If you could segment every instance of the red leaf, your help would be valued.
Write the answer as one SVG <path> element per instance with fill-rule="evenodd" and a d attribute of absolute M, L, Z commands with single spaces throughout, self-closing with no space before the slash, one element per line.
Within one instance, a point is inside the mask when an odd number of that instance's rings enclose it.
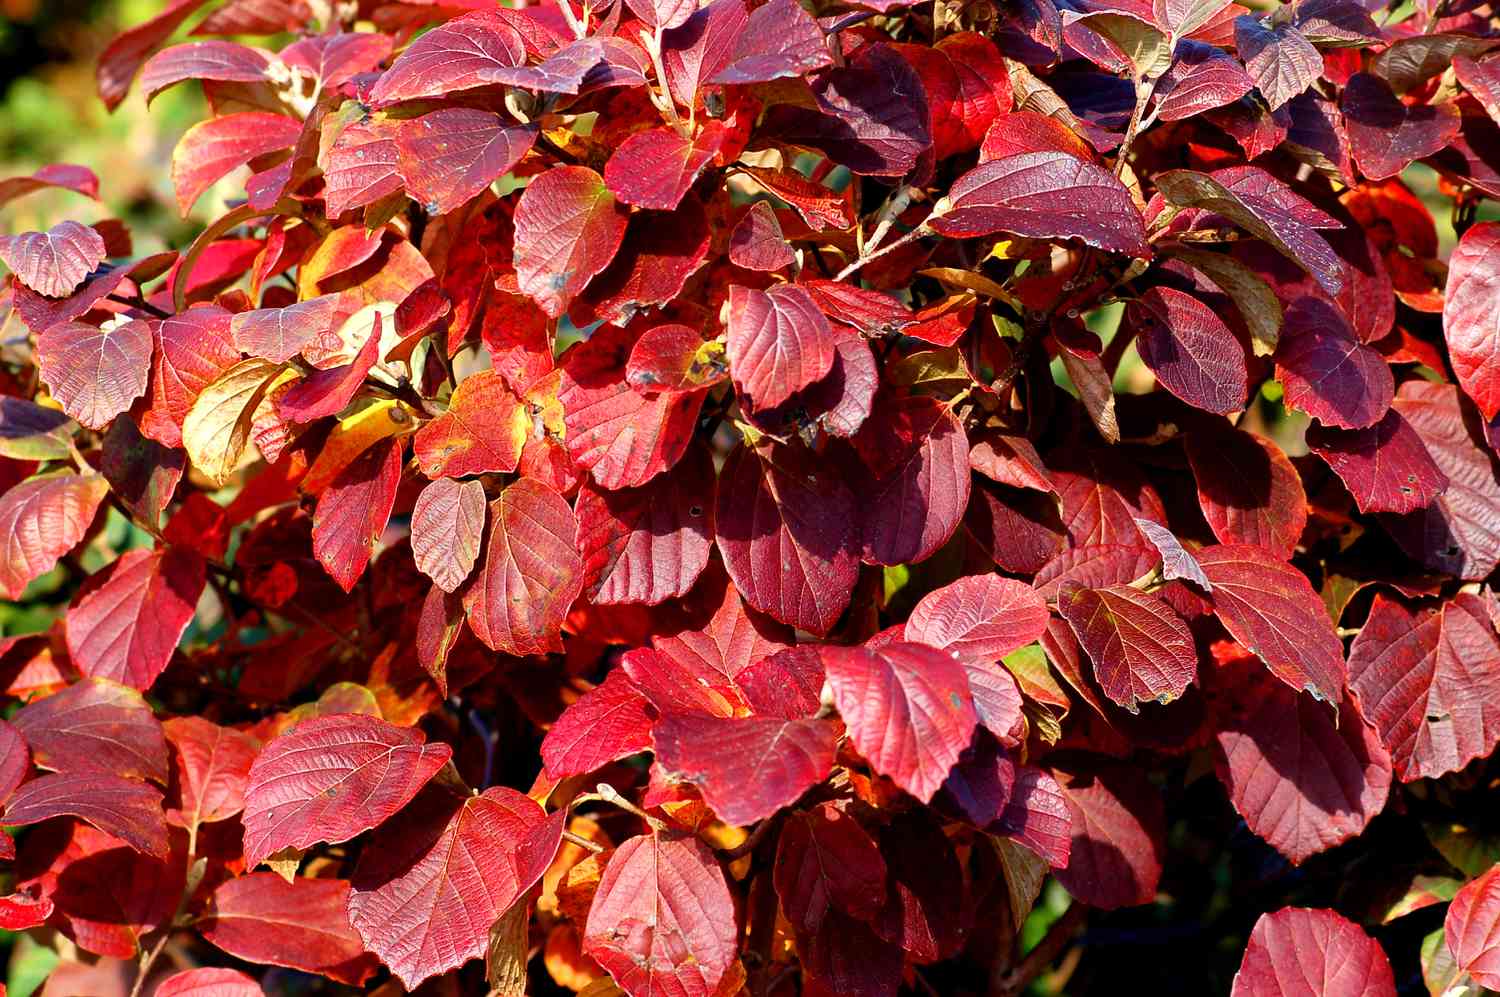
<path fill-rule="evenodd" d="M 281 418 L 294 422 L 305 423 L 339 413 L 351 403 L 372 367 L 379 361 L 382 323 L 380 313 L 375 312 L 371 329 L 351 363 L 314 372 L 292 385 L 283 393 L 276 396 L 275 407 Z"/>
<path fill-rule="evenodd" d="M 945 35 L 932 47 L 916 44 L 898 45 L 897 49 L 916 69 L 926 93 L 936 159 L 942 159 L 977 148 L 996 117 L 1009 111 L 1012 100 L 1011 80 L 1002 56 L 992 41 L 979 33 L 964 31 Z"/>
<path fill-rule="evenodd" d="M 1500 864 L 1461 887 L 1449 906 L 1444 925 L 1445 941 L 1459 970 L 1468 973 L 1478 985 L 1492 989 L 1500 985 L 1500 922 Z"/>
<path fill-rule="evenodd" d="M 1192 432 L 1186 436 L 1186 448 L 1197 487 L 1199 505 L 1215 535 L 1221 542 L 1256 545 L 1284 558 L 1292 556 L 1307 521 L 1307 501 L 1299 474 L 1285 455 L 1272 441 L 1248 432 L 1222 427 L 1214 433 Z"/>
<path fill-rule="evenodd" d="M 789 648 L 794 639 L 790 630 L 747 610 L 735 586 L 725 584 L 721 601 L 709 623 L 702 631 L 684 631 L 672 636 L 653 636 L 652 642 L 655 649 L 691 671 L 709 675 L 717 674 L 741 684 L 749 668 Z"/>
<path fill-rule="evenodd" d="M 539 881 L 558 850 L 567 810 L 547 816 L 538 804 L 515 790 L 497 786 L 480 794 L 460 797 L 436 786 L 420 797 L 416 804 L 376 832 L 362 853 L 352 881 L 348 908 L 350 923 L 369 947 L 410 990 L 424 980 L 484 955 L 494 922 Z"/>
<path fill-rule="evenodd" d="M 168 822 L 193 828 L 203 824 L 229 819 L 242 811 L 251 767 L 260 749 L 258 742 L 248 734 L 212 723 L 199 716 L 169 718 L 163 725 L 167 740 L 171 742 L 177 759 L 176 771 L 179 796 L 177 808 L 168 810 Z"/>
<path fill-rule="evenodd" d="M 1386 81 L 1369 73 L 1356 73 L 1345 85 L 1339 103 L 1348 133 L 1352 154 L 1362 173 L 1372 180 L 1382 180 L 1397 175 L 1414 161 L 1439 152 L 1459 133 L 1461 121 L 1456 105 L 1452 103 L 1407 105 L 1394 94 Z"/>
<path fill-rule="evenodd" d="M 356 75 L 374 70 L 392 53 L 393 40 L 389 35 L 372 32 L 338 32 L 332 34 L 304 37 L 281 50 L 280 57 L 286 65 L 306 68 L 319 78 L 325 92 L 346 82 Z M 200 30 L 213 19 L 212 15 L 199 26 Z M 292 30 L 284 24 L 276 30 Z M 232 31 L 236 34 L 249 32 Z"/>
<path fill-rule="evenodd" d="M 487 506 L 483 484 L 473 480 L 461 482 L 448 478 L 441 478 L 426 486 L 416 500 L 411 517 L 411 545 L 416 566 L 444 592 L 455 593 L 470 575 L 480 549 Z"/>
<path fill-rule="evenodd" d="M 168 776 L 166 744 L 161 726 L 139 692 L 106 679 L 84 679 L 55 694 L 28 704 L 10 719 L 25 738 L 39 767 L 61 771 L 93 771 L 165 782 Z"/>
<path fill-rule="evenodd" d="M 1099 249 L 1142 257 L 1149 256 L 1143 220 L 1125 186 L 1109 171 L 1064 152 L 1030 152 L 984 162 L 955 181 L 946 197 L 947 207 L 938 207 L 929 223 L 937 233 L 956 238 L 969 238 L 1003 231 L 1033 239 L 1078 239 Z"/>
<path fill-rule="evenodd" d="M 401 173 L 409 195 L 432 215 L 449 214 L 489 187 L 492 182 L 512 170 L 530 150 L 538 135 L 535 125 L 515 126 L 496 113 L 469 108 L 445 108 L 403 122 L 396 135 Z"/>
<path fill-rule="evenodd" d="M 956 531 L 969 500 L 971 477 L 968 459 L 969 445 L 961 423 L 948 407 L 928 395 L 890 399 L 879 405 L 852 440 L 871 480 L 864 497 L 863 557 L 867 562 L 886 565 L 917 563 L 933 555 Z"/>
<path fill-rule="evenodd" d="M 1019 110 L 999 115 L 986 133 L 980 149 L 979 162 L 985 162 L 1030 152 L 1065 152 L 1087 161 L 1095 156 L 1092 147 L 1079 135 L 1057 119 L 1033 111 Z"/>
<path fill-rule="evenodd" d="M 924 645 L 897 642 L 873 651 L 860 648 L 825 647 L 821 653 L 835 704 L 848 728 L 850 739 L 876 770 L 924 802 L 930 801 L 969 742 L 977 720 L 965 670 L 952 656 Z"/>
<path fill-rule="evenodd" d="M 1384 808 L 1391 781 L 1391 760 L 1372 725 L 1365 720 L 1353 698 L 1343 697 L 1336 722 L 1325 705 L 1274 681 L 1238 678 L 1235 698 L 1216 734 L 1216 768 L 1232 804 L 1252 830 L 1296 864 L 1360 834 L 1369 821 Z"/>
<path fill-rule="evenodd" d="M 146 322 L 137 320 L 106 330 L 77 321 L 54 324 L 37 337 L 37 362 L 41 377 L 66 412 L 89 429 L 101 430 L 114 418 L 126 410 L 146 390 L 152 355 L 152 333 Z M 110 371 L 109 377 L 97 376 L 98 371 Z"/>
<path fill-rule="evenodd" d="M 671 714 L 703 714 L 723 718 L 745 715 L 748 711 L 741 694 L 733 681 L 703 661 L 691 658 L 681 659 L 650 648 L 639 648 L 624 655 L 621 661 L 622 668 L 659 716 Z"/>
<path fill-rule="evenodd" d="M 1163 600 L 1128 586 L 1088 588 L 1072 583 L 1064 585 L 1058 596 L 1058 613 L 1067 621 L 1094 665 L 1094 674 L 1105 694 L 1132 713 L 1138 711 L 1137 703 L 1152 700 L 1164 704 L 1179 697 L 1196 676 L 1197 658 L 1192 636 L 1179 616 Z"/>
<path fill-rule="evenodd" d="M 0 206 L 31 193 L 49 188 L 66 189 L 97 200 L 99 189 L 98 177 L 85 166 L 58 163 L 46 165 L 29 176 L 8 177 L 0 181 Z"/>
<path fill-rule="evenodd" d="M 264 963 L 321 974 L 356 987 L 376 969 L 375 960 L 365 953 L 362 941 L 349 924 L 346 910 L 351 896 L 347 880 L 296 878 L 288 882 L 275 872 L 258 872 L 225 881 L 213 891 L 208 911 L 196 924 L 204 939 L 233 956 L 254 963 Z"/>
<path fill-rule="evenodd" d="M 1389 408 L 1394 394 L 1394 381 L 1389 367 L 1376 351 L 1358 341 L 1340 313 L 1324 300 L 1303 296 L 1287 309 L 1276 353 L 1277 371 L 1285 389 L 1286 406 L 1306 413 L 1325 424 L 1348 429 L 1366 428 L 1378 422 Z"/>
<path fill-rule="evenodd" d="M 848 325 L 837 324 L 832 327 L 835 346 L 833 365 L 827 375 L 807 388 L 795 393 L 776 408 L 759 410 L 751 414 L 752 421 L 774 434 L 807 438 L 819 428 L 832 435 L 847 438 L 858 432 L 872 412 L 879 381 L 879 371 L 871 348 L 862 334 Z"/>
<path fill-rule="evenodd" d="M 100 504 L 108 492 L 107 480 L 98 475 L 57 474 L 26 480 L 0 496 L 0 594 L 11 600 L 19 600 L 31 581 L 52 569 L 60 557 L 78 544 L 89 528 Z"/>
<path fill-rule="evenodd" d="M 631 333 L 624 328 L 604 327 L 573 348 L 563 358 L 557 398 L 564 408 L 565 443 L 571 456 L 603 489 L 638 488 L 677 463 L 689 445 L 705 392 L 662 392 L 648 398 L 631 388 L 624 375 L 633 340 Z"/>
<path fill-rule="evenodd" d="M 1245 407 L 1248 387 L 1248 372 L 1243 347 L 1222 319 L 1199 299 L 1169 287 L 1152 287 L 1127 309 L 1127 320 L 1138 332 L 1137 346 L 1142 359 L 1166 389 L 1192 406 L 1225 415 Z"/>
<path fill-rule="evenodd" d="M 873 839 L 857 821 L 833 804 L 823 804 L 813 809 L 795 811 L 787 818 L 780 835 L 772 877 L 786 918 L 797 931 L 813 936 L 823 930 L 828 912 L 835 909 L 865 922 L 873 919 L 886 902 L 886 864 Z"/>
<path fill-rule="evenodd" d="M 30 752 L 21 733 L 9 723 L 0 719 L 0 803 L 5 802 L 31 771 L 31 761 Z"/>
<path fill-rule="evenodd" d="M 1433 570 L 1472 580 L 1484 579 L 1500 562 L 1500 525 L 1496 519 L 1496 509 L 1500 507 L 1500 488 L 1493 456 L 1483 441 L 1483 432 L 1455 386 L 1414 380 L 1402 385 L 1394 407 L 1413 427 L 1441 472 L 1448 478 L 1448 488 L 1423 510 L 1383 520 L 1392 534 L 1409 555 Z"/>
<path fill-rule="evenodd" d="M 734 265 L 747 269 L 765 272 L 773 272 L 781 270 L 795 262 L 795 253 L 786 240 L 769 201 L 756 201 L 744 215 L 731 233 L 728 252 L 730 260 Z"/>
<path fill-rule="evenodd" d="M 737 937 L 734 904 L 717 861 L 706 845 L 695 838 L 665 832 L 632 838 L 613 853 L 593 899 L 583 937 L 583 952 L 597 961 L 624 991 L 634 997 L 668 992 L 686 997 L 710 997 L 736 957 Z"/>
<path fill-rule="evenodd" d="M 70 295 L 107 256 L 105 241 L 94 228 L 72 221 L 65 221 L 44 232 L 30 232 L 14 236 L 0 236 L 0 259 L 10 268 L 21 283 L 47 297 L 60 298 Z"/>
<path fill-rule="evenodd" d="M 797 801 L 804 791 L 823 781 L 831 772 L 835 755 L 836 725 L 827 720 L 750 717 L 723 718 L 699 715 L 669 715 L 656 722 L 653 729 L 654 749 L 660 766 L 674 778 L 697 785 L 705 801 L 725 823 L 743 827 L 773 815 L 778 810 Z"/>
<path fill-rule="evenodd" d="M 697 330 L 685 325 L 669 324 L 654 327 L 642 334 L 631 349 L 625 371 L 626 381 L 639 393 L 648 395 L 661 391 L 690 391 L 710 387 L 728 378 L 722 343 L 705 341 Z"/>
<path fill-rule="evenodd" d="M 490 506 L 490 527 L 484 563 L 464 592 L 464 606 L 471 629 L 486 646 L 502 653 L 515 655 L 544 654 L 561 650 L 560 630 L 563 621 L 583 586 L 583 565 L 575 544 L 577 522 L 566 501 L 551 488 L 531 478 L 521 478 L 510 484 Z"/>
<path fill-rule="evenodd" d="M 1443 328 L 1455 374 L 1466 394 L 1475 401 L 1487 422 L 1500 413 L 1500 328 L 1493 305 L 1496 287 L 1500 284 L 1500 222 L 1480 222 L 1466 231 L 1451 254 L 1443 310 Z"/>
<path fill-rule="evenodd" d="M 1332 911 L 1289 907 L 1263 915 L 1256 922 L 1232 990 L 1232 997 L 1273 997 L 1279 995 L 1302 997 L 1395 997 L 1396 989 L 1390 964 L 1380 945 L 1354 924 Z"/>
<path fill-rule="evenodd" d="M 1048 454 L 1048 466 L 1062 505 L 1062 519 L 1072 546 L 1081 547 L 1102 544 L 1142 545 L 1143 539 L 1134 521 L 1141 518 L 1166 522 L 1166 511 L 1161 499 L 1137 466 L 1111 451 L 1091 450 L 1080 452 L 1075 448 Z"/>
<path fill-rule="evenodd" d="M 403 126 L 395 121 L 370 118 L 356 121 L 338 132 L 325 157 L 320 160 L 324 173 L 325 212 L 331 220 L 352 209 L 368 206 L 401 190 L 403 183 L 400 152 L 396 139 Z"/>
<path fill-rule="evenodd" d="M 997 433 L 988 433 L 975 442 L 970 449 L 969 462 L 972 469 L 999 483 L 1018 488 L 1025 488 L 1048 492 L 1056 491 L 1040 456 L 1031 442 L 1024 437 Z"/>
<path fill-rule="evenodd" d="M 46 897 L 36 897 L 23 893 L 14 893 L 0 898 L 0 929 L 13 932 L 25 931 L 43 925 L 51 916 L 54 909 L 54 902 Z"/>
<path fill-rule="evenodd" d="M 159 92 L 178 83 L 194 79 L 236 83 L 260 83 L 269 79 L 275 58 L 271 52 L 229 41 L 211 40 L 175 45 L 152 56 L 141 69 L 141 86 L 149 104 Z"/>
<path fill-rule="evenodd" d="M 144 523 L 158 525 L 166 508 L 173 499 L 184 473 L 186 458 L 184 451 L 168 448 L 141 435 L 133 418 L 115 419 L 103 439 L 99 465 L 114 495 L 133 516 Z"/>
<path fill-rule="evenodd" d="M 578 548 L 583 560 L 586 593 L 590 602 L 601 605 L 620 604 L 654 605 L 686 595 L 707 565 L 712 544 L 715 477 L 710 452 L 702 445 L 691 448 L 687 456 L 668 472 L 640 488 L 605 491 L 585 481 L 574 506 L 578 522 Z"/>
<path fill-rule="evenodd" d="M 1413 612 L 1399 601 L 1377 592 L 1369 616 L 1351 646 L 1349 658 L 1350 684 L 1391 754 L 1396 773 L 1404 781 L 1443 775 L 1491 752 L 1500 738 L 1500 642 L 1484 605 L 1475 595 L 1461 594 L 1438 605 Z"/>
<path fill-rule="evenodd" d="M 128 92 L 133 77 L 149 53 L 174 33 L 183 22 L 204 4 L 205 0 L 174 0 L 159 15 L 117 35 L 99 56 L 96 68 L 96 83 L 99 94 L 108 109 L 112 111 L 121 103 Z"/>
<path fill-rule="evenodd" d="M 372 716 L 341 714 L 307 719 L 268 743 L 253 764 L 245 794 L 245 862 L 249 869 L 283 848 L 304 848 L 321 841 L 338 844 L 380 824 L 412 799 L 449 759 L 453 751 L 444 743 L 426 743 L 420 730 L 400 727 Z"/>
<path fill-rule="evenodd" d="M 698 92 L 704 82 L 725 67 L 733 57 L 736 44 L 742 35 L 748 16 L 743 0 L 714 0 L 696 11 L 682 25 L 663 33 L 663 58 L 667 84 L 678 103 L 690 107 L 695 105 Z M 764 16 L 760 23 L 767 23 Z"/>
<path fill-rule="evenodd" d="M 240 360 L 240 353 L 230 338 L 231 315 L 216 305 L 192 309 L 164 320 L 158 326 L 155 334 L 156 346 L 150 380 L 149 408 L 139 417 L 141 433 L 169 447 L 180 447 L 182 443 L 182 423 L 199 393 Z"/>
<path fill-rule="evenodd" d="M 570 705 L 554 723 L 541 744 L 541 752 L 547 775 L 555 780 L 590 772 L 612 761 L 650 749 L 653 716 L 648 714 L 647 701 L 621 668 L 609 672 L 605 681 Z"/>
<path fill-rule="evenodd" d="M 423 472 L 430 478 L 446 477 L 455 478 L 488 473 L 508 473 L 515 470 L 528 435 L 530 419 L 520 399 L 494 370 L 480 370 L 460 381 L 450 400 L 448 410 L 422 427 L 413 439 L 413 451 Z"/>
<path fill-rule="evenodd" d="M 254 979 L 237 970 L 225 968 L 198 968 L 175 973 L 158 984 L 155 990 L 156 997 L 263 997 L 264 992 Z"/>
<path fill-rule="evenodd" d="M 1045 599 L 1056 600 L 1065 584 L 1074 583 L 1094 588 L 1128 583 L 1149 575 L 1155 561 L 1150 548 L 1144 545 L 1099 544 L 1078 547 L 1060 552 L 1037 571 L 1033 583 L 1038 595 Z"/>
<path fill-rule="evenodd" d="M 1452 63 L 1457 80 L 1479 101 L 1491 118 L 1500 121 L 1500 63 L 1493 58 L 1480 62 L 1465 55 L 1455 55 Z M 3 194 L 0 194 L 0 203 L 3 203 Z"/>
<path fill-rule="evenodd" d="M 135 550 L 125 553 L 112 565 L 107 580 L 85 593 L 66 614 L 66 635 L 69 654 L 81 672 L 91 677 L 111 679 L 140 690 L 147 690 L 168 664 L 193 615 L 206 583 L 205 562 L 197 552 L 187 548 L 171 547 L 159 550 Z"/>
<path fill-rule="evenodd" d="M 717 154 L 725 139 L 725 130 L 722 124 L 709 119 L 690 137 L 683 136 L 674 128 L 663 126 L 633 133 L 613 152 L 604 169 L 604 182 L 620 201 L 640 208 L 670 211 L 676 209 L 703 169 Z"/>
<path fill-rule="evenodd" d="M 1109 761 L 1084 770 L 1060 772 L 1057 780 L 1072 816 L 1072 836 L 1067 867 L 1053 870 L 1057 879 L 1077 901 L 1106 910 L 1152 903 L 1161 874 L 1165 843 L 1165 817 L 1161 798 L 1142 770 Z"/>
<path fill-rule="evenodd" d="M 96 771 L 47 774 L 23 784 L 11 797 L 0 817 L 0 823 L 7 825 L 30 825 L 64 815 L 79 817 L 105 833 L 118 837 L 137 851 L 164 859 L 168 853 L 167 827 L 162 812 L 162 793 L 146 783 Z"/>
<path fill-rule="evenodd" d="M 521 35 L 497 12 L 485 10 L 451 20 L 422 35 L 401 54 L 370 91 L 368 101 L 371 106 L 381 106 L 422 97 L 442 97 L 451 92 L 512 81 L 505 71 L 525 65 L 526 51 Z"/>
<path fill-rule="evenodd" d="M 520 290 L 534 299 L 550 318 L 559 317 L 595 275 L 604 270 L 615 256 L 626 232 L 627 216 L 598 174 L 583 166 L 557 166 L 536 177 L 526 188 L 515 209 L 515 266 Z"/>
<path fill-rule="evenodd" d="M 399 438 L 388 438 L 377 442 L 341 471 L 319 497 L 314 513 L 312 536 L 314 554 L 330 576 L 348 593 L 363 573 L 387 525 L 401 477 L 403 441 Z"/>
<path fill-rule="evenodd" d="M 715 513 L 716 544 L 734 585 L 751 606 L 789 625 L 823 636 L 844 612 L 857 579 L 858 561 L 852 550 L 856 527 L 853 496 L 837 474 L 823 472 L 801 448 L 774 447 L 765 455 L 743 444 L 732 451 L 721 470 Z"/>
<path fill-rule="evenodd" d="M 703 265 L 711 246 L 711 230 L 703 205 L 695 198 L 687 198 L 673 215 L 671 224 L 662 224 L 651 214 L 636 212 L 619 252 L 609 266 L 590 283 L 583 296 L 574 303 L 572 316 L 576 324 L 602 320 L 621 326 L 627 325 L 646 307 L 672 301 L 679 295 L 689 278 Z"/>
<path fill-rule="evenodd" d="M 1429 506 L 1448 488 L 1449 478 L 1434 460 L 1420 436 L 1398 410 L 1392 409 L 1375 425 L 1361 430 L 1344 430 L 1318 425 L 1308 426 L 1306 443 L 1344 482 L 1361 512 L 1409 513 Z"/>
<path fill-rule="evenodd" d="M 1202 548 L 1197 557 L 1213 587 L 1212 598 L 1215 611 L 1233 637 L 1267 664 L 1273 674 L 1295 690 L 1305 690 L 1328 703 L 1342 702 L 1347 672 L 1342 647 L 1322 602 L 1304 574 L 1260 547 L 1235 544 Z"/>
<path fill-rule="evenodd" d="M 765 291 L 734 285 L 730 286 L 727 351 L 736 388 L 749 395 L 753 409 L 772 408 L 827 375 L 834 361 L 835 342 L 829 323 L 806 291 L 794 285 L 779 285 Z"/>
<path fill-rule="evenodd" d="M 930 592 L 917 603 L 905 625 L 905 640 L 944 649 L 961 659 L 992 664 L 1018 648 L 1037 640 L 1046 627 L 1049 616 L 1045 602 L 1031 587 L 1021 582 L 992 575 L 965 577 Z"/>
<path fill-rule="evenodd" d="M 735 36 L 735 46 L 724 67 L 713 74 L 707 82 L 721 84 L 751 84 L 787 77 L 798 77 L 829 65 L 832 61 L 821 28 L 796 0 L 773 0 L 751 12 L 743 27 Z"/>

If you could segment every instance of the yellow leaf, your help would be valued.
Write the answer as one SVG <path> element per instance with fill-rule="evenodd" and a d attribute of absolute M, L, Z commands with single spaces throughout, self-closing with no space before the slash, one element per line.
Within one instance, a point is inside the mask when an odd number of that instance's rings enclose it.
<path fill-rule="evenodd" d="M 234 365 L 201 392 L 185 417 L 182 432 L 184 447 L 193 465 L 216 486 L 222 487 L 238 468 L 245 453 L 251 431 L 253 414 L 260 402 L 280 375 L 291 376 L 281 366 L 259 358 L 251 358 Z"/>
<path fill-rule="evenodd" d="M 341 420 L 331 432 L 320 453 L 300 484 L 306 494 L 319 494 L 328 487 L 339 473 L 372 445 L 382 439 L 411 432 L 418 428 L 414 411 L 404 403 L 391 399 L 379 399 Z"/>

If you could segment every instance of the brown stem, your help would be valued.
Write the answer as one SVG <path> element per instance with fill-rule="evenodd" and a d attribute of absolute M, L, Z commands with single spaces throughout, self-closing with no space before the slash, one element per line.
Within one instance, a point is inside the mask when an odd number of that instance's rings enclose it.
<path fill-rule="evenodd" d="M 1087 919 L 1087 908 L 1075 901 L 1049 928 L 1045 936 L 1015 967 L 998 975 L 991 985 L 988 997 L 1019 997 L 1038 976 L 1062 954 Z"/>

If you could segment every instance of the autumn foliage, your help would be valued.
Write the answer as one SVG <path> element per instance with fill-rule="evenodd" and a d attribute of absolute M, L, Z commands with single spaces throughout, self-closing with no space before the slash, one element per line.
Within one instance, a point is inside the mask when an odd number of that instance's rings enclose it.
<path fill-rule="evenodd" d="M 1491 753 L 1500 740 L 1500 463 L 1500 228 L 1491 199 L 1500 199 L 1500 25 L 1486 2 L 1091 0 L 908 4 L 886 0 L 613 0 L 511 9 L 487 0 L 177 0 L 109 45 L 97 67 L 102 99 L 201 85 L 212 115 L 183 134 L 169 166 L 179 212 L 229 202 L 189 245 L 141 257 L 118 219 L 1 236 L 0 594 L 57 607 L 52 629 L 0 641 L 1 924 L 60 954 L 46 994 L 519 993 L 692 997 L 947 994 L 1131 992 L 1346 997 L 1500 989 L 1500 874 Z M 100 180 L 85 167 L 60 165 L 0 182 L 0 202 L 62 187 L 95 219 Z M 1058 885 L 1072 906 L 1032 917 Z"/>

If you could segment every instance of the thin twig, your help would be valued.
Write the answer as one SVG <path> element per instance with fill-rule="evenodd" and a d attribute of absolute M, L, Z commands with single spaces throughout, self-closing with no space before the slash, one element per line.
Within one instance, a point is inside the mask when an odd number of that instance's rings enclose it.
<path fill-rule="evenodd" d="M 1016 997 L 1024 992 L 1041 973 L 1061 955 L 1083 924 L 1087 916 L 1087 906 L 1075 902 L 1051 925 L 1043 939 L 1012 968 L 1000 974 L 993 980 L 989 993 L 990 997 Z"/>
<path fill-rule="evenodd" d="M 899 238 L 854 260 L 836 275 L 835 280 L 841 281 L 855 273 L 866 265 L 910 243 L 931 234 L 925 222 Z"/>

